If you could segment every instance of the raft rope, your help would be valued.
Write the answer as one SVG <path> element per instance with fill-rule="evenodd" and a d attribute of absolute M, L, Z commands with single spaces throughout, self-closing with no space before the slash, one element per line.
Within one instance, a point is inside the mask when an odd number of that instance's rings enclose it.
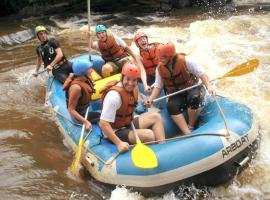
<path fill-rule="evenodd" d="M 213 97 L 218 108 L 220 114 L 224 122 L 225 127 L 226 131 L 226 133 L 225 137 L 227 137 L 227 139 L 230 135 L 230 134 L 227 121 L 224 113 L 219 103 L 218 102 L 217 97 L 216 99 L 216 95 L 213 95 Z M 203 87 L 204 87 L 206 91 L 208 91 L 205 85 L 203 83 Z"/>
<path fill-rule="evenodd" d="M 230 135 L 228 126 L 227 121 L 225 117 L 224 113 L 220 106 L 220 105 L 217 100 L 216 97 L 217 96 L 213 96 L 214 99 L 216 103 L 219 110 L 219 112 L 224 122 L 224 123 L 226 130 L 226 134 L 227 132 L 226 137 L 227 137 L 231 136 Z"/>
<path fill-rule="evenodd" d="M 204 135 L 216 136 L 227 137 L 227 134 L 214 133 L 204 132 L 202 133 L 193 134 L 189 134 L 173 137 L 174 138 L 169 138 L 164 140 L 160 140 L 147 142 L 141 143 L 144 144 L 155 144 L 161 142 L 168 141 L 172 141 L 178 139 L 182 139 L 194 137 L 199 136 L 206 136 Z M 92 151 L 91 148 L 87 148 L 89 147 L 85 148 L 95 157 L 105 165 L 111 165 L 114 160 L 122 153 L 120 152 L 118 152 L 114 154 L 111 158 L 106 161 L 101 158 Z M 132 144 L 134 145 L 130 145 L 130 147 L 133 147 L 137 144 Z"/>

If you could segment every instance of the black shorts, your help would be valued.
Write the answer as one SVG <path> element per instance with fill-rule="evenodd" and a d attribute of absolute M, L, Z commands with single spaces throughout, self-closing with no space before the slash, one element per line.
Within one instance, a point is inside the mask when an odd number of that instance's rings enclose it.
<path fill-rule="evenodd" d="M 154 85 L 153 84 L 155 81 L 155 76 L 151 75 L 147 75 L 147 82 L 148 86 Z"/>
<path fill-rule="evenodd" d="M 121 140 L 125 142 L 131 143 L 130 142 L 128 138 L 129 132 L 132 131 L 132 128 L 130 124 L 129 126 L 123 127 L 115 131 L 115 133 L 119 138 Z M 139 118 L 137 117 L 133 119 L 133 122 L 136 129 L 140 128 L 139 127 Z"/>
<path fill-rule="evenodd" d="M 167 104 L 167 108 L 170 115 L 177 115 L 183 113 L 187 108 L 196 109 L 200 108 L 200 107 L 204 106 L 204 102 L 205 90 L 203 86 L 199 86 L 195 88 L 187 91 L 181 94 L 170 97 Z"/>
<path fill-rule="evenodd" d="M 73 72 L 72 67 L 72 63 L 68 61 L 66 62 L 61 65 L 55 65 L 52 71 L 52 73 L 56 79 L 62 83 L 64 83 L 64 82 L 68 76 L 69 74 Z"/>

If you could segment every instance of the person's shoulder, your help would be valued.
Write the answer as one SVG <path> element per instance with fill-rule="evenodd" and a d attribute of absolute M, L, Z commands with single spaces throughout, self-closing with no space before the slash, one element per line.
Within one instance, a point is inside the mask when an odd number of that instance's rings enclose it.
<path fill-rule="evenodd" d="M 106 98 L 108 98 L 112 101 L 114 101 L 112 102 L 118 101 L 119 98 L 121 98 L 120 94 L 117 90 L 113 89 L 112 89 L 106 94 Z"/>
<path fill-rule="evenodd" d="M 59 43 L 57 39 L 53 38 L 49 38 L 48 41 L 49 44 L 51 44 L 59 46 Z"/>

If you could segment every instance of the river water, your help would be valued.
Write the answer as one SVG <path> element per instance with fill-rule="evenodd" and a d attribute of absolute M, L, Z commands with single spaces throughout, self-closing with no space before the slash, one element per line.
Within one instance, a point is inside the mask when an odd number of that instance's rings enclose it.
<path fill-rule="evenodd" d="M 136 47 L 129 39 L 137 29 L 143 29 L 149 36 L 150 42 L 166 42 L 170 40 L 176 45 L 178 51 L 188 53 L 188 56 L 204 67 L 211 79 L 220 76 L 238 64 L 244 62 L 248 59 L 256 58 L 260 60 L 260 66 L 256 71 L 240 77 L 230 78 L 217 82 L 215 86 L 218 93 L 241 102 L 251 107 L 254 111 L 261 127 L 262 136 L 262 143 L 257 156 L 246 170 L 230 182 L 221 186 L 214 188 L 179 187 L 178 191 L 169 191 L 163 195 L 148 198 L 120 186 L 115 189 L 110 189 L 88 177 L 83 180 L 76 179 L 69 174 L 68 168 L 72 160 L 72 154 L 66 146 L 55 123 L 52 119 L 49 110 L 45 105 L 46 74 L 34 79 L 31 75 L 35 66 L 35 48 L 38 44 L 38 40 L 32 37 L 30 29 L 41 23 L 50 28 L 51 34 L 59 40 L 65 55 L 70 56 L 87 52 L 88 48 L 86 40 L 82 31 L 87 29 L 86 13 L 78 14 L 67 18 L 52 16 L 48 19 L 33 17 L 18 20 L 13 16 L 0 19 L 0 41 L 2 41 L 0 51 L 0 178 L 0 199 L 128 199 L 132 200 L 151 199 L 234 199 L 238 200 L 249 199 L 270 199 L 270 128 L 269 122 L 270 104 L 269 100 L 270 96 L 270 2 L 266 0 L 257 1 L 253 0 L 236 1 L 234 6 L 228 6 L 224 8 L 200 9 L 196 8 L 173 11 L 170 16 L 163 16 L 155 14 L 147 15 L 136 12 L 132 13 L 102 14 L 94 13 L 92 29 L 95 24 L 105 22 L 110 25 L 111 30 L 125 39 L 135 51 Z M 8 45 L 13 37 L 15 40 Z"/>

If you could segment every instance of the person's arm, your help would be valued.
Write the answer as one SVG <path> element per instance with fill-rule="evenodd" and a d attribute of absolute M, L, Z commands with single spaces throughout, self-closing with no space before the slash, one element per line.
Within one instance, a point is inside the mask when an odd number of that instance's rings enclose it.
<path fill-rule="evenodd" d="M 46 69 L 47 67 L 47 70 L 52 70 L 54 65 L 56 64 L 62 59 L 63 55 L 62 49 L 59 47 L 56 49 L 55 48 L 56 56 L 52 62 L 48 65 L 47 65 Z"/>
<path fill-rule="evenodd" d="M 117 43 L 119 45 L 133 58 L 135 62 L 140 68 L 141 74 L 141 78 L 144 88 L 145 92 L 150 92 L 151 88 L 148 86 L 147 82 L 147 78 L 145 69 L 142 62 L 141 61 L 140 57 L 135 54 L 127 45 L 122 39 L 116 36 L 114 36 Z"/>
<path fill-rule="evenodd" d="M 81 87 L 79 85 L 75 84 L 69 88 L 69 99 L 68 110 L 71 115 L 83 124 L 84 124 L 86 129 L 89 130 L 90 130 L 92 126 L 90 122 L 82 116 L 76 111 L 76 107 L 78 103 L 79 99 L 81 96 Z"/>
<path fill-rule="evenodd" d="M 213 87 L 209 81 L 208 77 L 206 73 L 203 74 L 203 75 L 199 77 L 202 81 L 202 82 L 205 86 L 209 93 L 209 95 L 210 93 L 213 97 L 216 93 Z"/>
<path fill-rule="evenodd" d="M 160 94 L 163 87 L 163 82 L 157 68 L 156 69 L 155 74 L 155 78 L 154 89 L 153 89 L 151 94 L 147 101 L 145 102 L 145 106 L 148 107 L 150 107 L 152 103 L 153 100 L 157 98 Z"/>
<path fill-rule="evenodd" d="M 42 64 L 42 60 L 41 56 L 38 55 L 37 57 L 36 66 L 35 73 L 32 75 L 36 77 L 38 76 L 38 72 Z"/>
<path fill-rule="evenodd" d="M 145 69 L 141 60 L 138 55 L 137 57 L 129 47 L 126 47 L 125 50 L 129 55 L 131 55 L 135 62 L 140 68 L 141 74 L 141 78 L 144 88 L 145 92 L 149 92 L 151 89 L 149 85 L 148 87 L 147 81 L 147 77 Z"/>
<path fill-rule="evenodd" d="M 208 77 L 204 69 L 200 66 L 188 59 L 186 59 L 187 68 L 189 72 L 200 78 L 203 84 L 204 84 L 208 91 L 211 95 L 215 95 L 215 91 L 210 82 L 209 81 Z"/>
<path fill-rule="evenodd" d="M 89 47 L 91 44 L 91 49 L 95 49 L 95 50 L 99 51 L 98 44 L 98 42 L 97 41 L 93 41 L 93 39 L 90 40 L 91 34 L 91 32 L 87 31 L 86 34 L 86 38 L 87 36 Z M 91 53 L 93 52 L 88 52 Z"/>
<path fill-rule="evenodd" d="M 126 142 L 124 142 L 117 137 L 109 122 L 108 122 L 104 120 L 100 119 L 99 125 L 102 130 L 103 133 L 106 134 L 106 135 L 110 141 L 112 141 L 117 147 L 119 151 L 120 152 L 127 151 L 129 148 L 129 144 Z"/>

